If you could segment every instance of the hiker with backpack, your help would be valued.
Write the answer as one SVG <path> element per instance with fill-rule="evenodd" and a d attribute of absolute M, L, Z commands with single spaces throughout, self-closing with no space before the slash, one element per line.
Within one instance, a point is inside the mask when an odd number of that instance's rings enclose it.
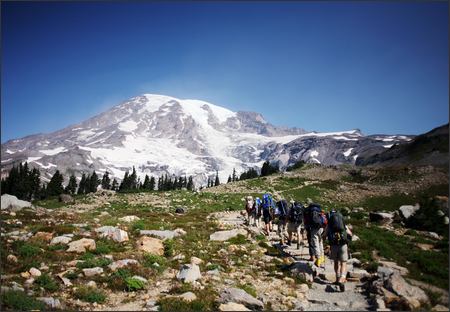
<path fill-rule="evenodd" d="M 262 208 L 261 203 L 262 205 L 261 199 L 258 197 L 256 197 L 254 202 L 252 212 L 252 217 L 254 222 L 253 225 L 259 228 L 260 226 L 260 221 L 262 213 Z"/>
<path fill-rule="evenodd" d="M 290 246 L 292 242 L 292 234 L 296 232 L 297 238 L 297 249 L 300 249 L 301 235 L 301 228 L 300 228 L 303 223 L 304 215 L 303 217 L 304 211 L 304 207 L 301 203 L 293 201 L 291 204 L 288 215 L 288 221 L 287 228 L 288 236 L 288 240 L 287 244 Z"/>
<path fill-rule="evenodd" d="M 272 211 L 274 207 L 273 199 L 271 194 L 266 192 L 263 196 L 262 203 L 262 212 L 263 220 L 265 224 L 265 231 L 268 236 L 271 231 L 272 231 L 272 219 L 273 219 L 272 215 Z"/>
<path fill-rule="evenodd" d="M 341 213 L 333 209 L 329 212 L 328 217 L 328 224 L 326 230 L 326 235 L 330 244 L 331 252 L 330 258 L 334 261 L 334 268 L 336 276 L 336 280 L 334 284 L 339 286 L 339 287 L 342 292 L 345 291 L 345 286 L 348 255 L 348 242 L 351 240 L 352 234 L 351 230 L 345 225 L 344 219 Z"/>
<path fill-rule="evenodd" d="M 275 215 L 278 220 L 277 233 L 280 237 L 280 241 L 281 245 L 284 245 L 284 234 L 285 232 L 288 213 L 288 204 L 286 200 L 285 199 L 281 199 L 277 202 L 276 207 L 276 211 Z"/>
<path fill-rule="evenodd" d="M 253 197 L 251 196 L 247 196 L 245 200 L 246 200 L 245 207 L 245 209 L 247 213 L 247 224 L 250 225 L 250 219 L 252 214 L 253 204 Z"/>
<path fill-rule="evenodd" d="M 311 256 L 310 261 L 313 261 L 316 266 L 321 266 L 324 264 L 325 260 L 322 236 L 324 232 L 324 228 L 327 224 L 327 218 L 325 214 L 320 205 L 315 203 L 311 203 L 306 210 L 306 212 L 308 223 L 308 228 L 307 233 L 309 233 L 309 237 L 310 255 Z"/>

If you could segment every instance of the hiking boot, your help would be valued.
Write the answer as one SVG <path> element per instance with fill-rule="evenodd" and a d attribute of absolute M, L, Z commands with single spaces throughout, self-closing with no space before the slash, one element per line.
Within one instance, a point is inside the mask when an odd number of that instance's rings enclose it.
<path fill-rule="evenodd" d="M 292 245 L 292 241 L 290 240 L 288 240 L 287 243 L 287 245 L 291 246 Z"/>
<path fill-rule="evenodd" d="M 297 250 L 300 249 L 300 245 L 301 244 L 297 243 Z"/>
<path fill-rule="evenodd" d="M 338 285 L 341 292 L 345 292 L 345 284 L 341 282 L 339 282 Z"/>

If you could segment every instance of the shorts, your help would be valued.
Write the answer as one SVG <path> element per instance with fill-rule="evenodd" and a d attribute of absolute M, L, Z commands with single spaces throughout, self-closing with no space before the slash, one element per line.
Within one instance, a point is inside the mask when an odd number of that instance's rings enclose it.
<path fill-rule="evenodd" d="M 267 224 L 272 221 L 272 216 L 271 218 L 270 214 L 268 215 L 264 215 L 263 218 L 265 224 Z"/>
<path fill-rule="evenodd" d="M 331 245 L 331 253 L 330 257 L 333 261 L 337 261 L 344 262 L 348 261 L 348 249 L 347 244 L 343 244 L 345 245 Z"/>

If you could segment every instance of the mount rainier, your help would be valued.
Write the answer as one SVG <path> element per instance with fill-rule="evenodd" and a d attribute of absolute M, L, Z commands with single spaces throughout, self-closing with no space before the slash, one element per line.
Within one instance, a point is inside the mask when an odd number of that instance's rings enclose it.
<path fill-rule="evenodd" d="M 214 177 L 217 170 L 223 183 L 235 168 L 238 174 L 250 168 L 260 168 L 264 161 L 278 161 L 282 169 L 300 160 L 328 165 L 334 165 L 346 163 L 355 164 L 357 157 L 374 155 L 382 152 L 397 143 L 402 143 L 411 140 L 414 136 L 394 135 L 377 135 L 365 136 L 358 130 L 329 133 L 308 132 L 302 129 L 277 127 L 268 123 L 261 114 L 253 112 L 233 112 L 225 108 L 198 100 L 183 100 L 163 95 L 145 94 L 130 99 L 98 115 L 83 122 L 52 133 L 31 135 L 23 138 L 11 140 L 2 145 L 1 152 L 2 171 L 9 169 L 14 164 L 27 161 L 30 165 L 41 169 L 43 181 L 48 181 L 57 168 L 64 174 L 74 173 L 79 178 L 83 172 L 95 171 L 101 174 L 107 171 L 119 180 L 134 166 L 141 179 L 147 174 L 157 176 L 165 173 L 178 175 L 192 175 L 198 185 L 205 184 L 208 177 Z"/>

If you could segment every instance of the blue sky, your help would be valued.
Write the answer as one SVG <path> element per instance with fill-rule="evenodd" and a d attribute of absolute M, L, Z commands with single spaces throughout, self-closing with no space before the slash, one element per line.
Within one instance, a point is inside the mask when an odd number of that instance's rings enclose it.
<path fill-rule="evenodd" d="M 448 122 L 448 2 L 361 2 L 259 2 L 152 2 L 60 2 L 52 3 L 2 2 L 2 14 L 1 141 L 36 133 L 50 132 L 87 119 L 133 96 L 143 93 L 159 93 L 177 97 L 202 99 L 233 110 L 256 111 L 262 113 L 274 125 L 300 127 L 308 130 L 331 131 L 359 128 L 365 133 L 419 134 Z"/>

